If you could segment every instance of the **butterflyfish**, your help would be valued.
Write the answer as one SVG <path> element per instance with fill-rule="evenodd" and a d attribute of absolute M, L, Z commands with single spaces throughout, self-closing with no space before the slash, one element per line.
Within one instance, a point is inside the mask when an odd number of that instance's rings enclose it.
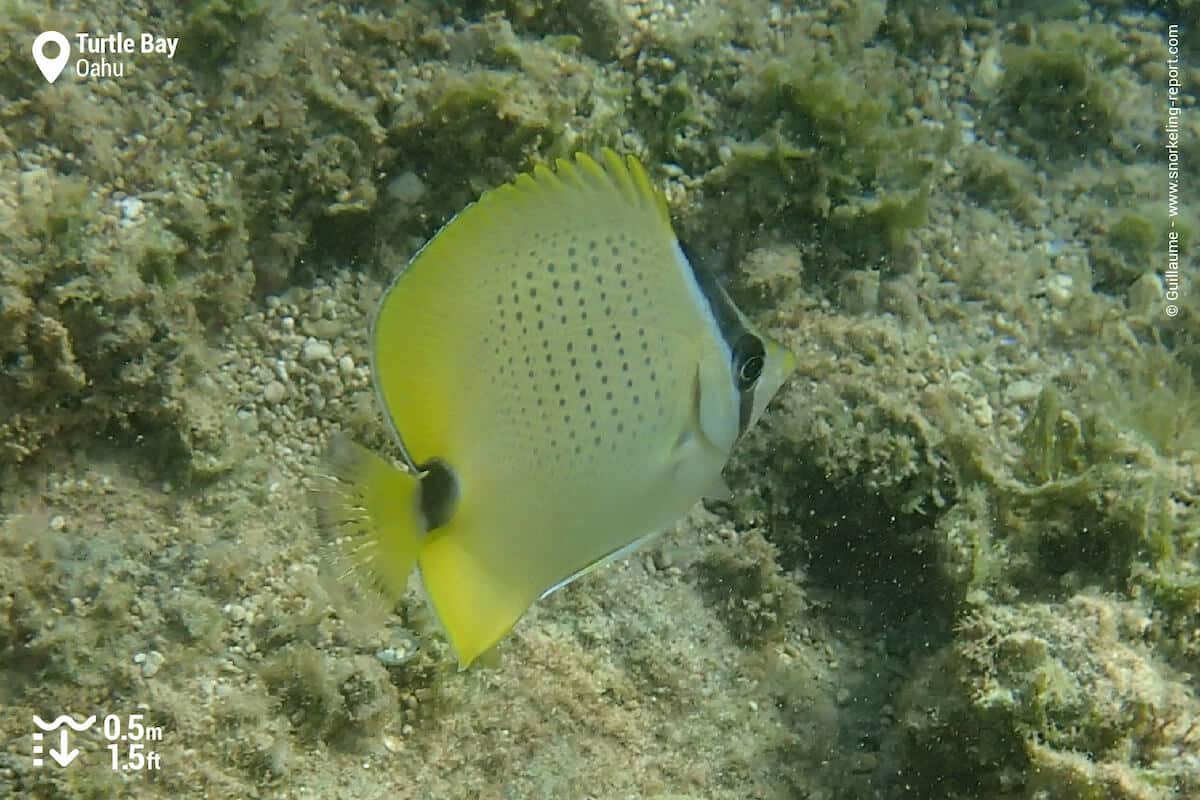
<path fill-rule="evenodd" d="M 673 231 L 666 202 L 636 158 L 604 150 L 598 159 L 582 154 L 541 167 L 491 191 L 453 218 L 418 252 L 385 292 L 374 320 L 370 343 L 376 396 L 399 444 L 397 464 L 341 437 L 330 449 L 332 488 L 326 493 L 325 517 L 360 567 L 394 600 L 404 592 L 411 571 L 418 568 L 426 594 L 463 669 L 505 636 L 535 601 L 609 560 L 629 552 L 681 518 L 702 497 L 723 494 L 722 470 L 737 440 L 753 425 L 794 367 L 793 354 L 755 329 L 712 275 L 689 262 Z"/>

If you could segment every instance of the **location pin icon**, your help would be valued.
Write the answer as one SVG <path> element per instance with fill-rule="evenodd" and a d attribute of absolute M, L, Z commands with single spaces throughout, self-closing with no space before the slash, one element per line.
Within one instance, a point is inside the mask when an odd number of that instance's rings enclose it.
<path fill-rule="evenodd" d="M 49 30 L 38 35 L 34 41 L 32 49 L 34 59 L 39 69 L 47 81 L 52 84 L 60 75 L 70 58 L 69 42 L 65 36 L 57 31 Z M 44 52 L 46 45 L 51 42 L 55 43 L 58 47 L 58 54 L 52 58 L 46 56 Z"/>

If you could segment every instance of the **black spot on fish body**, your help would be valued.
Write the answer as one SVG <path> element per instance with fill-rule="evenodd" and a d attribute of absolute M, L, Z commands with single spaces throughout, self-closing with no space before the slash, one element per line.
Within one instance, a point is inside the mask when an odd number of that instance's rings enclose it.
<path fill-rule="evenodd" d="M 444 525 L 452 516 L 459 498 L 459 487 L 457 477 L 452 468 L 440 459 L 436 458 L 416 466 L 422 473 L 420 480 L 420 509 L 427 530 L 433 530 Z"/>

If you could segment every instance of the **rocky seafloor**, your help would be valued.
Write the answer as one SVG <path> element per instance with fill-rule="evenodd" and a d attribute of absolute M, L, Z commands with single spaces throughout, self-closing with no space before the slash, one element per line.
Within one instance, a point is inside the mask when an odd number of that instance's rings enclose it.
<path fill-rule="evenodd" d="M 0 421 L 0 797 L 527 798 L 957 798 L 1186 800 L 1200 795 L 1200 325 L 1194 287 L 1200 150 L 1200 34 L 1194 2 L 844 2 L 539 0 L 333 4 L 211 0 L 159 6 L 134 0 L 58 4 L 0 1 Z M 795 350 L 799 369 L 726 470 L 733 497 L 700 507 L 653 545 L 554 594 L 525 617 L 488 665 L 459 673 L 415 586 L 398 609 L 370 609 L 330 570 L 308 492 L 333 431 L 385 448 L 365 352 L 371 313 L 388 279 L 453 212 L 537 162 L 606 146 L 639 155 L 668 196 L 679 232 L 763 328 Z M 121 77 L 44 80 L 29 56 L 32 39 L 45 30 L 179 37 L 176 55 L 129 53 Z M 35 764 L 34 723 L 64 713 L 99 716 L 70 765 Z M 136 716 L 162 734 L 142 741 L 156 768 L 130 769 L 130 741 L 106 739 L 103 719 Z M 1170 131 L 1177 131 L 1183 205 L 1167 212 Z M 1173 232 L 1179 274 L 1167 273 Z"/>

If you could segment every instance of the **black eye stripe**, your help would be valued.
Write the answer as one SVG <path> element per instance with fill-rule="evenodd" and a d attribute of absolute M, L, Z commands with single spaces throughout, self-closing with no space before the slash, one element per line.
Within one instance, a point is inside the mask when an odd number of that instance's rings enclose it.
<path fill-rule="evenodd" d="M 756 387 L 765 366 L 765 347 L 761 339 L 749 330 L 744 319 L 725 290 L 712 272 L 696 262 L 690 255 L 685 244 L 679 241 L 678 246 L 713 319 L 720 339 L 730 347 L 731 359 L 731 376 L 738 394 L 739 437 L 746 430 L 753 412 Z"/>

